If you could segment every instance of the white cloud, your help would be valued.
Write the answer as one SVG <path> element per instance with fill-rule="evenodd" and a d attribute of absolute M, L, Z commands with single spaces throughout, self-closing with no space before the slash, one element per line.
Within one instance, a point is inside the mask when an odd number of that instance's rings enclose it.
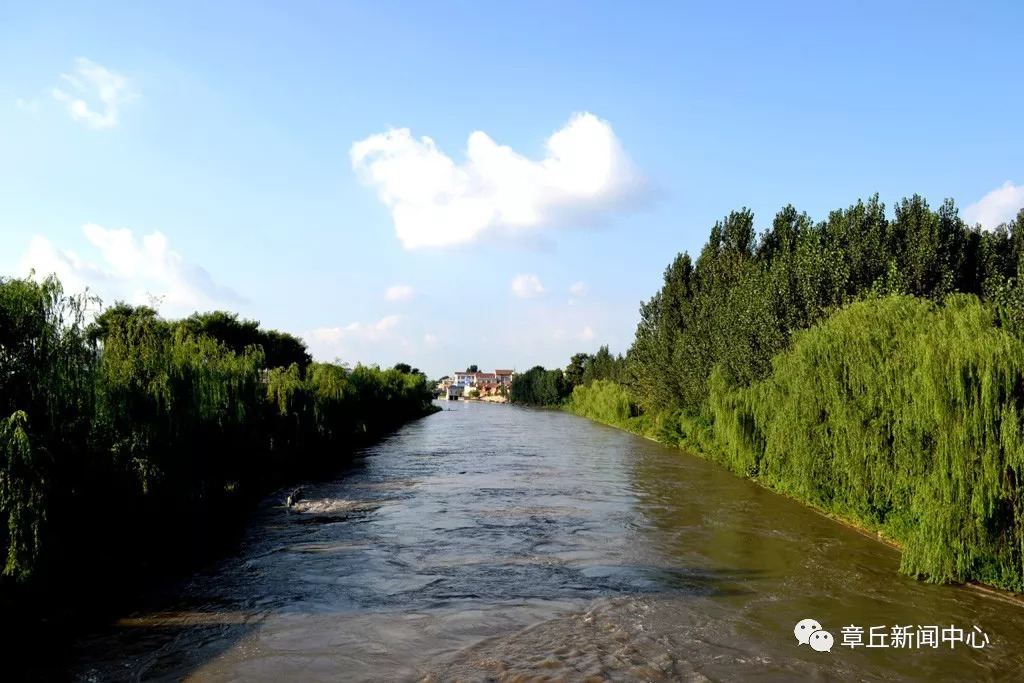
<path fill-rule="evenodd" d="M 306 334 L 312 341 L 336 344 L 348 339 L 375 341 L 379 340 L 385 336 L 398 325 L 400 318 L 396 315 L 387 315 L 375 323 L 354 322 L 344 327 L 321 327 L 313 330 Z"/>
<path fill-rule="evenodd" d="M 377 323 L 364 323 L 354 322 L 350 324 L 345 328 L 345 332 L 362 339 L 373 341 L 378 340 L 399 324 L 399 317 L 396 315 L 389 315 L 382 318 Z"/>
<path fill-rule="evenodd" d="M 634 195 L 643 182 L 608 122 L 588 113 L 579 113 L 546 140 L 546 158 L 535 162 L 505 146 L 500 146 L 484 132 L 476 131 L 469 135 L 465 163 L 458 164 L 441 151 L 430 137 L 413 138 L 408 128 L 392 129 L 354 143 L 350 150 L 351 165 L 361 181 L 377 190 L 380 200 L 390 209 L 397 236 L 406 248 L 453 245 L 471 242 L 487 232 L 517 233 L 553 224 L 559 220 L 607 208 Z"/>
<path fill-rule="evenodd" d="M 375 322 L 353 322 L 345 326 L 323 327 L 312 330 L 302 335 L 314 357 L 322 359 L 339 358 L 353 365 L 361 362 L 365 364 L 378 363 L 385 366 L 411 358 L 415 355 L 416 347 L 401 330 L 407 326 L 407 321 L 396 315 L 387 315 Z"/>
<path fill-rule="evenodd" d="M 424 342 L 432 347 L 438 343 L 438 339 L 436 335 L 431 333 L 426 333 L 424 336 Z"/>
<path fill-rule="evenodd" d="M 580 296 L 584 295 L 587 291 L 587 285 L 582 281 L 574 283 L 570 286 L 570 293 Z"/>
<path fill-rule="evenodd" d="M 520 298 L 530 298 L 538 296 L 544 293 L 544 289 L 539 279 L 536 275 L 519 275 L 512 281 L 511 288 L 513 293 Z"/>
<path fill-rule="evenodd" d="M 594 330 L 590 326 L 586 326 L 581 332 L 578 336 L 579 339 L 586 341 L 593 339 L 595 335 Z"/>
<path fill-rule="evenodd" d="M 963 212 L 965 221 L 971 225 L 980 224 L 986 229 L 991 230 L 1003 223 L 1013 220 L 1018 212 L 1024 205 L 1024 185 L 1016 186 L 1008 179 L 1003 185 L 989 192 L 977 202 L 967 207 Z"/>
<path fill-rule="evenodd" d="M 85 58 L 78 58 L 75 62 L 74 74 L 61 74 L 61 78 L 71 87 L 71 92 L 57 88 L 52 89 L 52 94 L 55 99 L 65 104 L 72 118 L 96 129 L 115 127 L 119 122 L 120 106 L 136 98 L 124 77 Z"/>
<path fill-rule="evenodd" d="M 385 299 L 388 301 L 402 301 L 410 299 L 414 294 L 414 289 L 408 285 L 397 284 L 388 288 L 385 294 Z"/>
<path fill-rule="evenodd" d="M 86 224 L 83 228 L 84 236 L 98 253 L 99 261 L 89 261 L 70 251 L 58 248 L 48 239 L 38 236 L 32 238 L 17 267 L 23 275 L 34 269 L 38 279 L 55 272 L 68 293 L 78 293 L 88 287 L 109 303 L 114 299 L 122 299 L 138 304 L 149 303 L 151 297 L 158 297 L 162 306 L 176 313 L 212 308 L 241 301 L 241 297 L 231 290 L 216 284 L 206 270 L 197 265 L 189 263 L 169 247 L 168 239 L 159 231 L 143 236 L 138 242 L 130 229 L 108 229 L 96 224 Z"/>
<path fill-rule="evenodd" d="M 340 342 L 344 335 L 344 330 L 340 327 L 326 327 L 315 329 L 303 335 L 309 343 L 317 342 L 331 344 L 336 344 Z"/>
<path fill-rule="evenodd" d="M 40 280 L 52 274 L 57 276 L 67 293 L 80 293 L 88 287 L 95 289 L 111 279 L 111 274 L 98 266 L 85 261 L 72 251 L 56 249 L 51 241 L 41 236 L 33 236 L 30 241 L 27 252 L 23 254 L 16 268 L 19 275 L 25 275 L 34 270 L 36 278 Z"/>

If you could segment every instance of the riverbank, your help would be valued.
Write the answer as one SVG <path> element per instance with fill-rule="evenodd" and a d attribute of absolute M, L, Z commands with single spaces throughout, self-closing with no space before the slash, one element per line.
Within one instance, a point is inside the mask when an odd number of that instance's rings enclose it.
<path fill-rule="evenodd" d="M 658 438 L 645 428 L 638 418 L 627 422 L 606 420 L 592 416 L 575 409 L 570 402 L 557 406 L 559 410 L 608 426 L 628 432 L 657 443 L 675 448 L 717 464 L 715 459 L 687 441 L 677 441 L 673 443 Z M 899 550 L 903 550 L 903 544 L 884 535 L 880 529 L 868 527 L 856 520 L 842 517 L 821 508 L 780 491 L 756 477 L 742 477 L 763 488 L 783 497 L 798 503 L 823 516 L 844 525 L 865 536 Z"/>
<path fill-rule="evenodd" d="M 356 449 L 410 421 L 437 411 L 422 372 L 313 362 L 301 340 L 223 311 L 167 320 L 150 307 L 119 304 L 87 318 L 86 299 L 66 293 L 54 277 L 41 282 L 0 276 L 0 320 L 19 321 L 5 330 L 0 367 L 0 549 L 5 559 L 0 585 L 0 626 L 17 637 L 0 643 L 17 655 L 34 641 L 33 624 L 49 629 L 118 611 L 126 599 L 166 577 L 182 576 L 222 553 L 244 525 L 252 505 L 280 486 L 337 471 Z"/>
<path fill-rule="evenodd" d="M 26 660 L 37 655 L 35 644 L 46 642 L 53 660 L 46 667 L 61 667 L 68 645 L 78 637 L 124 615 L 172 601 L 189 575 L 215 563 L 240 549 L 243 533 L 259 505 L 277 494 L 282 501 L 297 486 L 331 478 L 340 470 L 351 465 L 357 454 L 379 442 L 406 424 L 428 417 L 443 409 L 431 403 L 418 415 L 380 422 L 380 426 L 353 436 L 350 442 L 329 454 L 321 453 L 296 467 L 266 473 L 259 482 L 249 481 L 244 493 L 219 508 L 203 529 L 204 538 L 194 541 L 201 551 L 190 550 L 171 564 L 148 563 L 142 572 L 100 576 L 84 568 L 76 581 L 58 590 L 44 591 L 31 586 L 26 589 L 10 582 L 0 592 L 0 614 L 4 615 L 4 629 L 9 635 L 0 642 L 0 655 L 6 663 L 8 672 L 39 671 L 37 662 Z M 48 669 L 43 671 L 40 680 L 51 679 Z"/>
<path fill-rule="evenodd" d="M 617 419 L 604 419 L 584 412 L 573 406 L 572 402 L 568 401 L 552 408 L 639 436 L 645 439 L 681 450 L 721 466 L 717 459 L 694 444 L 683 439 L 672 442 L 656 437 L 657 422 L 646 421 L 639 418 Z M 878 542 L 902 553 L 905 548 L 905 544 L 896 539 L 886 536 L 883 530 L 877 526 L 871 527 L 858 518 L 841 516 L 780 490 L 758 477 L 742 477 L 775 494 L 799 504 L 829 520 L 836 522 L 874 541 Z M 1024 596 L 1020 592 L 1003 588 L 976 580 L 970 580 L 955 584 L 968 589 L 1024 608 Z"/>
<path fill-rule="evenodd" d="M 901 573 L 932 582 L 961 584 L 974 581 L 1017 593 L 1024 592 L 1024 502 L 1022 483 L 1024 411 L 1024 340 L 1010 307 L 957 293 L 938 302 L 915 296 L 878 296 L 851 303 L 811 327 L 794 334 L 790 346 L 773 357 L 770 372 L 755 380 L 736 375 L 736 366 L 717 364 L 689 400 L 651 397 L 651 387 L 624 370 L 623 360 L 613 377 L 574 384 L 569 400 L 576 411 L 696 452 L 737 474 L 902 546 Z"/>

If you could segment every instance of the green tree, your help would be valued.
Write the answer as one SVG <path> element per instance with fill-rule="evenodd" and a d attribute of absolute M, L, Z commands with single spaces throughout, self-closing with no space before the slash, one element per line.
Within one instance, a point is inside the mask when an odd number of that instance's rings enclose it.
<path fill-rule="evenodd" d="M 566 380 L 570 386 L 574 387 L 582 383 L 584 369 L 587 362 L 590 357 L 587 353 L 577 353 L 571 357 L 570 362 L 565 371 Z"/>
<path fill-rule="evenodd" d="M 58 604 L 84 594 L 108 596 L 159 568 L 188 567 L 208 555 L 209 545 L 250 504 L 289 480 L 332 468 L 357 444 L 434 410 L 424 376 L 413 368 L 408 372 L 310 362 L 303 369 L 298 361 L 267 368 L 268 339 L 297 340 L 289 335 L 270 334 L 230 313 L 198 314 L 183 321 L 165 321 L 153 308 L 116 304 L 85 325 L 86 298 L 66 295 L 58 282 L 0 277 L 0 551 L 4 557 L 0 581 L 0 603 L 9 604 L 10 591 L 48 597 Z M 301 341 L 286 353 L 305 352 Z"/>
<path fill-rule="evenodd" d="M 1016 460 L 1020 394 L 1016 352 L 1024 333 L 1024 209 L 1012 222 L 987 231 L 965 225 L 951 199 L 934 210 L 917 194 L 897 203 L 891 220 L 877 195 L 815 221 L 790 205 L 778 211 L 769 229 L 755 239 L 753 214 L 744 208 L 715 223 L 696 261 L 678 253 L 665 270 L 661 288 L 640 306 L 640 321 L 623 365 L 604 346 L 593 356 L 574 355 L 566 371 L 574 390 L 570 410 L 703 450 L 740 473 L 753 476 L 837 514 L 872 525 L 881 524 L 897 538 L 909 539 L 903 569 L 947 581 L 979 576 L 1003 586 L 1024 586 L 1017 535 L 1024 518 L 1024 489 Z M 513 386 L 516 402 L 546 403 L 544 370 L 535 368 Z M 925 498 L 907 498 L 912 490 L 927 491 Z M 927 510 L 933 497 L 942 509 Z"/>
<path fill-rule="evenodd" d="M 296 337 L 282 332 L 261 329 L 258 321 L 239 319 L 237 314 L 221 311 L 215 311 L 204 313 L 196 313 L 177 324 L 190 334 L 208 336 L 222 343 L 237 354 L 241 354 L 251 347 L 258 347 L 262 349 L 267 367 L 287 367 L 294 363 L 298 364 L 301 370 L 305 369 L 312 361 L 304 343 Z"/>
<path fill-rule="evenodd" d="M 518 373 L 513 377 L 509 392 L 509 400 L 514 403 L 539 406 L 557 404 L 567 397 L 571 391 L 565 380 L 562 369 L 547 370 L 541 366 L 536 366 L 523 373 Z"/>

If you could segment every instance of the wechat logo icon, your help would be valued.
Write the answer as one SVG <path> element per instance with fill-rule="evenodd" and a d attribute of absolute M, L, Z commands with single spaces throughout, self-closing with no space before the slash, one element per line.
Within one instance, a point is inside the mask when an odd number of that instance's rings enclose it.
<path fill-rule="evenodd" d="M 794 634 L 797 639 L 799 645 L 809 644 L 812 649 L 819 652 L 830 652 L 834 642 L 834 638 L 832 634 L 823 630 L 819 622 L 812 619 L 803 619 L 797 623 L 794 629 Z"/>

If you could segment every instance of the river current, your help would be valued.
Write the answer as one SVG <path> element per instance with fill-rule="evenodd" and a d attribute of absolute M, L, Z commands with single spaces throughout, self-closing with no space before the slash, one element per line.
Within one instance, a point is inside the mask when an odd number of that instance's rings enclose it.
<path fill-rule="evenodd" d="M 333 480 L 305 485 L 305 499 L 289 510 L 281 493 L 267 499 L 254 514 L 240 552 L 195 575 L 159 610 L 136 613 L 76 643 L 70 674 L 79 680 L 313 681 L 716 680 L 1024 680 L 1024 606 L 970 588 L 929 585 L 898 574 L 898 551 L 697 457 L 566 413 L 481 403 L 443 402 L 444 411 L 407 425 L 367 450 Z M 794 637 L 794 626 L 811 618 L 835 638 L 831 651 L 816 651 Z M 902 626 L 906 638 L 892 637 L 893 626 Z M 862 646 L 850 647 L 860 629 Z"/>

